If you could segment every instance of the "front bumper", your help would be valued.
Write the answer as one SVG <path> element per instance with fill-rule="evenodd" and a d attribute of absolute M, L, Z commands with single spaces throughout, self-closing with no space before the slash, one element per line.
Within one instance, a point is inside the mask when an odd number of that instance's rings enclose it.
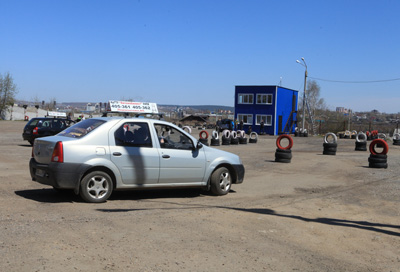
<path fill-rule="evenodd" d="M 245 170 L 244 166 L 241 164 L 237 165 L 233 165 L 231 166 L 235 169 L 236 175 L 236 179 L 235 184 L 238 184 L 243 183 L 244 178 Z"/>
<path fill-rule="evenodd" d="M 61 189 L 76 189 L 79 183 L 81 176 L 81 171 L 78 170 L 82 168 L 82 164 L 72 163 L 57 163 L 53 162 L 49 164 L 40 164 L 36 162 L 34 158 L 31 158 L 29 165 L 32 180 L 45 185 L 49 185 Z"/>

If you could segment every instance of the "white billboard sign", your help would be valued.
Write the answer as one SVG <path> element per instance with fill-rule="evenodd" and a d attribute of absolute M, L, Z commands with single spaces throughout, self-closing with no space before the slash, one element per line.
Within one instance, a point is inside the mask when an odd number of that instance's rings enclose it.
<path fill-rule="evenodd" d="M 109 101 L 107 109 L 107 111 L 115 112 L 136 113 L 154 114 L 158 114 L 158 110 L 157 105 L 156 103 L 141 102 L 119 101 Z"/>
<path fill-rule="evenodd" d="M 60 112 L 48 111 L 47 114 L 48 116 L 59 117 L 66 117 L 66 113 L 64 112 Z"/>

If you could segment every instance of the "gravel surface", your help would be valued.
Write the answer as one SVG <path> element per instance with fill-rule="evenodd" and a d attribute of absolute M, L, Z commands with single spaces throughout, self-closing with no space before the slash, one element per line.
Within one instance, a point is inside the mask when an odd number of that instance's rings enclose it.
<path fill-rule="evenodd" d="M 70 192 L 58 193 L 51 188 L 31 181 L 28 164 L 31 154 L 31 146 L 22 140 L 22 130 L 25 122 L 0 121 L 0 271 L 400 271 L 400 146 L 393 146 L 389 141 L 388 169 L 374 169 L 368 167 L 368 152 L 354 151 L 355 140 L 339 138 L 336 156 L 322 155 L 322 137 L 294 138 L 292 163 L 274 163 L 276 136 L 260 136 L 256 144 L 217 147 L 240 155 L 246 168 L 244 184 L 232 186 L 233 191 L 226 196 L 215 197 L 200 190 L 180 190 L 115 192 L 107 202 L 102 204 L 87 204 Z"/>

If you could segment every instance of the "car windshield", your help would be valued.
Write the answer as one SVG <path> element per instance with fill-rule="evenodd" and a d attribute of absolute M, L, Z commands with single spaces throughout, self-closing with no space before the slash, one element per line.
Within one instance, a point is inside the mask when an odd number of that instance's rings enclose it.
<path fill-rule="evenodd" d="M 59 136 L 63 136 L 75 138 L 80 138 L 86 135 L 107 121 L 103 120 L 93 119 L 88 119 L 83 121 L 82 121 L 72 126 L 58 134 Z"/>

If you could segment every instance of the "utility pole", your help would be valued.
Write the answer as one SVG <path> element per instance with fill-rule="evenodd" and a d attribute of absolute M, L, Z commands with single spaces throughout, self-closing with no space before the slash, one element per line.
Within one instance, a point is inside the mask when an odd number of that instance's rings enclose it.
<path fill-rule="evenodd" d="M 303 63 L 302 63 L 298 60 L 295 61 L 305 67 L 305 73 L 304 84 L 303 101 L 303 108 L 302 125 L 302 132 L 304 132 L 305 120 L 305 110 L 306 92 L 306 88 L 308 72 L 307 71 L 307 65 L 304 58 L 303 56 L 301 59 Z"/>

